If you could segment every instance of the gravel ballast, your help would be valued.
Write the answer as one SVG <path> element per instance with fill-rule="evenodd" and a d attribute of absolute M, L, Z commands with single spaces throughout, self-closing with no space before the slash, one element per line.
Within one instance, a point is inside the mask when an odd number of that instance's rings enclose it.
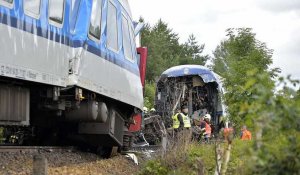
<path fill-rule="evenodd" d="M 10 152 L 0 153 L 0 174 L 7 175 L 27 175 L 32 174 L 33 170 L 33 156 L 38 155 L 44 156 L 47 160 L 48 168 L 48 175 L 100 175 L 127 175 L 134 174 L 138 171 L 139 167 L 132 162 L 132 161 L 121 155 L 119 155 L 109 159 L 103 159 L 95 154 L 84 152 L 77 151 L 73 152 L 71 151 L 51 152 L 47 151 L 31 152 Z"/>

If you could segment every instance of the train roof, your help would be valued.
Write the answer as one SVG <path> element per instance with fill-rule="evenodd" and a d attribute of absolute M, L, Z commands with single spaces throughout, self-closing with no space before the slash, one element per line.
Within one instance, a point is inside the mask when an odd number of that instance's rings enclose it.
<path fill-rule="evenodd" d="M 219 77 L 217 74 L 210 70 L 206 67 L 199 65 L 182 65 L 178 66 L 172 67 L 163 72 L 161 76 L 159 81 L 161 81 L 166 78 L 175 77 L 180 77 L 192 75 L 197 75 L 201 77 L 205 83 L 214 82 L 218 83 L 219 85 L 220 81 Z"/>

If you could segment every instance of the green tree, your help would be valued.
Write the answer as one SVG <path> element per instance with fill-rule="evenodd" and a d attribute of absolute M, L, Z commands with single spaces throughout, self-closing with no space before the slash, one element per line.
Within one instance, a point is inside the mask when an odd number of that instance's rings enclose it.
<path fill-rule="evenodd" d="M 149 81 L 155 81 L 156 77 L 157 79 L 163 71 L 170 66 L 177 64 L 177 58 L 180 54 L 180 45 L 178 41 L 178 35 L 172 32 L 172 30 L 168 28 L 167 24 L 160 20 L 151 28 L 150 25 L 146 25 L 146 26 L 142 33 L 142 45 L 148 47 L 148 57 L 146 73 L 146 79 Z"/>
<path fill-rule="evenodd" d="M 297 82 L 287 77 L 287 81 L 282 78 L 278 79 L 279 84 L 283 85 L 283 89 L 279 91 L 276 95 L 273 90 L 266 86 L 261 82 L 268 81 L 269 77 L 269 74 L 258 74 L 253 72 L 248 75 L 253 76 L 243 85 L 246 90 L 258 92 L 255 95 L 255 100 L 241 105 L 241 112 L 246 113 L 246 117 L 255 121 L 254 134 L 255 137 L 254 142 L 255 143 L 251 149 L 251 157 L 248 164 L 248 174 L 300 174 L 300 120 L 299 116 L 300 110 L 300 99 L 295 96 L 296 91 L 286 85 Z M 247 85 L 249 84 L 254 84 L 251 86 Z"/>
<path fill-rule="evenodd" d="M 268 49 L 265 44 L 257 40 L 251 29 L 243 29 L 228 29 L 227 34 L 228 38 L 220 44 L 214 52 L 213 69 L 219 74 L 225 78 L 224 82 L 226 91 L 225 100 L 228 106 L 231 120 L 235 122 L 238 126 L 245 123 L 249 126 L 254 133 L 254 142 L 253 146 L 249 147 L 249 158 L 244 168 L 247 169 L 246 174 L 300 174 L 300 122 L 299 118 L 300 108 L 300 101 L 296 91 L 287 86 L 291 84 L 297 86 L 299 81 L 281 78 L 277 79 L 276 74 L 281 70 L 277 68 L 270 70 L 269 66 L 272 62 L 272 50 Z M 275 94 L 275 82 L 284 88 Z"/>
<path fill-rule="evenodd" d="M 180 44 L 178 34 L 174 32 L 169 28 L 168 24 L 160 20 L 156 24 L 151 26 L 147 23 L 145 28 L 142 32 L 141 41 L 142 45 L 148 47 L 148 56 L 146 78 L 149 81 L 155 81 L 160 76 L 162 72 L 169 68 L 177 65 L 188 64 L 197 64 L 204 65 L 208 59 L 208 55 L 201 56 L 205 45 L 199 45 L 194 35 L 190 35 L 188 41 L 183 44 Z"/>
<path fill-rule="evenodd" d="M 273 90 L 274 86 L 273 82 L 271 75 L 273 72 L 269 70 L 269 67 L 272 63 L 272 50 L 267 48 L 265 43 L 259 41 L 255 38 L 255 34 L 251 31 L 253 30 L 248 28 L 231 29 L 233 28 L 227 30 L 227 39 L 221 42 L 214 52 L 213 67 L 212 65 L 213 70 L 224 78 L 224 85 L 226 90 L 225 99 L 228 106 L 228 111 L 230 115 L 231 120 L 238 124 L 248 123 L 246 124 L 251 125 L 251 119 L 249 122 L 245 117 L 247 112 L 240 112 L 241 104 L 251 103 L 251 101 L 255 100 L 255 94 L 257 94 L 257 91 L 252 89 L 245 89 L 244 84 L 247 82 L 249 87 L 254 85 L 254 81 L 250 82 L 248 81 L 254 75 L 250 72 L 254 72 L 257 74 L 268 74 L 269 76 L 261 83 L 265 86 L 272 90 Z"/>
<path fill-rule="evenodd" d="M 187 42 L 182 45 L 183 49 L 179 62 L 180 65 L 187 64 L 205 65 L 205 64 L 209 57 L 208 55 L 204 55 L 203 57 L 202 53 L 204 49 L 205 45 L 203 44 L 199 45 L 197 41 L 196 42 L 196 38 L 192 33 L 189 37 Z"/>

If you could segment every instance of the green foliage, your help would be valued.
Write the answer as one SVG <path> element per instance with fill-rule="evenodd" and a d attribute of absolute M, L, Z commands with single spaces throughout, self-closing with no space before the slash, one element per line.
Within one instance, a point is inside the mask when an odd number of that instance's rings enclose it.
<path fill-rule="evenodd" d="M 145 164 L 140 173 L 141 175 L 156 174 L 170 174 L 175 175 L 188 174 L 195 175 L 199 174 L 203 174 L 203 163 L 200 157 L 196 157 L 195 154 L 190 153 L 193 146 L 194 148 L 195 143 L 192 143 L 189 132 L 182 132 L 178 134 L 178 139 L 174 140 L 169 140 L 168 148 L 166 154 L 160 155 L 152 160 Z"/>
<path fill-rule="evenodd" d="M 209 174 L 210 174 L 214 173 L 215 169 L 215 154 L 214 145 L 204 145 L 194 144 L 196 145 L 192 145 L 189 152 L 189 162 L 193 162 L 197 159 L 199 158 L 202 159 L 204 166 L 205 172 Z"/>
<path fill-rule="evenodd" d="M 266 86 L 270 89 L 274 89 L 273 81 L 270 75 L 275 75 L 276 70 L 269 71 L 269 66 L 272 62 L 272 50 L 268 49 L 265 44 L 257 40 L 251 29 L 247 28 L 241 28 L 237 29 L 227 29 L 227 39 L 221 42 L 214 52 L 213 67 L 212 65 L 213 70 L 224 78 L 224 85 L 226 90 L 225 101 L 228 106 L 228 110 L 231 120 L 238 125 L 241 125 L 246 122 L 252 126 L 251 122 L 245 118 L 248 111 L 240 112 L 241 105 L 246 105 L 255 99 L 254 98 L 258 92 L 248 88 L 255 84 L 260 83 L 264 86 Z M 257 74 L 269 74 L 261 83 L 256 81 L 258 80 L 252 77 Z"/>
<path fill-rule="evenodd" d="M 203 52 L 204 48 L 204 44 L 200 45 L 199 46 L 197 40 L 196 42 L 196 38 L 192 33 L 189 37 L 187 42 L 182 45 L 183 51 L 182 51 L 180 59 L 177 61 L 179 61 L 179 65 L 189 64 L 204 65 L 208 59 L 209 58 L 208 55 L 202 56 L 201 53 Z"/>
<path fill-rule="evenodd" d="M 213 68 L 218 74 L 225 78 L 224 83 L 226 91 L 225 98 L 230 116 L 231 121 L 235 123 L 237 127 L 246 123 L 250 127 L 254 134 L 254 141 L 249 150 L 248 155 L 249 160 L 241 174 L 300 174 L 300 120 L 299 116 L 300 110 L 300 105 L 299 92 L 286 86 L 290 84 L 296 86 L 300 81 L 281 78 L 277 79 L 277 74 L 281 70 L 277 68 L 270 71 L 269 66 L 272 62 L 272 50 L 268 49 L 265 44 L 255 39 L 255 34 L 249 29 L 228 29 L 227 33 L 228 39 L 224 41 L 218 46 L 214 53 Z M 277 86 L 283 86 L 283 89 L 275 93 L 275 82 L 277 82 Z"/>
<path fill-rule="evenodd" d="M 253 141 L 249 142 L 234 140 L 227 172 L 229 174 L 300 174 L 300 89 L 297 91 L 287 86 L 291 84 L 295 86 L 299 85 L 299 80 L 293 80 L 289 77 L 285 78 L 277 78 L 277 74 L 281 70 L 277 68 L 270 70 L 269 66 L 272 64 L 272 50 L 268 49 L 265 44 L 257 40 L 251 29 L 245 28 L 240 29 L 227 29 L 227 39 L 221 42 L 214 52 L 213 66 L 213 70 L 224 78 L 224 84 L 226 92 L 225 97 L 225 101 L 227 105 L 231 121 L 235 124 L 236 128 L 240 128 L 240 126 L 246 124 L 253 134 Z M 194 46 L 194 37 L 191 35 L 189 40 L 182 48 L 178 41 L 178 36 L 168 29 L 167 25 L 161 22 L 152 28 L 148 26 L 149 44 L 153 44 L 150 59 L 153 65 L 149 64 L 151 70 L 148 79 L 153 80 L 166 68 L 181 63 L 186 64 L 184 58 L 194 61 L 194 59 L 200 60 L 204 57 L 197 58 L 197 54 L 189 54 L 195 52 L 201 53 L 203 49 L 202 46 Z M 160 158 L 154 160 L 146 165 L 141 174 L 197 174 L 204 168 L 206 174 L 213 174 L 216 167 L 214 145 L 204 145 L 192 144 L 186 149 L 177 148 L 178 151 L 174 151 L 164 159 Z M 153 99 L 149 98 L 154 94 L 154 86 L 152 81 L 147 89 L 146 98 L 150 106 Z M 275 86 L 283 86 L 282 90 L 275 92 Z M 156 48 L 159 40 L 161 43 L 155 56 Z M 164 33 L 161 37 L 155 36 Z"/>
<path fill-rule="evenodd" d="M 164 166 L 163 166 L 159 160 L 151 160 L 147 162 L 147 164 L 139 174 L 144 175 L 165 175 L 171 170 L 169 170 Z"/>
<path fill-rule="evenodd" d="M 168 158 L 157 158 L 148 162 L 147 163 L 140 173 L 141 175 L 152 174 L 179 174 L 177 175 L 186 174 L 202 174 L 200 173 L 209 174 L 214 174 L 216 166 L 215 153 L 215 144 L 205 144 L 191 143 L 188 147 L 187 151 L 183 154 L 179 156 L 179 150 L 177 156 L 171 157 L 177 161 L 175 161 Z M 247 174 L 249 171 L 247 166 L 250 162 L 250 150 L 253 145 L 253 141 L 248 141 L 234 140 L 229 163 L 227 174 Z M 223 147 L 227 144 L 223 143 L 222 145 Z"/>
<path fill-rule="evenodd" d="M 300 174 L 300 122 L 299 118 L 300 108 L 300 100 L 296 95 L 296 91 L 285 86 L 278 94 L 274 95 L 273 91 L 259 83 L 257 83 L 250 88 L 258 92 L 255 100 L 242 110 L 248 110 L 248 116 L 255 118 L 256 122 L 255 131 L 257 136 L 255 140 L 255 144 L 253 147 L 252 157 L 253 163 L 249 164 L 250 170 L 249 174 Z M 255 75 L 258 82 L 264 79 L 267 75 Z M 287 84 L 283 78 L 280 78 L 280 83 Z M 295 82 L 295 81 L 288 78 L 288 81 Z"/>
<path fill-rule="evenodd" d="M 262 147 L 258 150 L 252 154 L 253 163 L 248 167 L 253 171 L 249 171 L 248 174 L 299 174 L 300 172 L 300 136 L 299 132 L 290 132 L 289 135 L 278 133 L 276 137 L 273 137 L 270 141 L 270 138 L 265 138 Z"/>
<path fill-rule="evenodd" d="M 142 45 L 148 47 L 148 57 L 146 73 L 146 79 L 149 81 L 155 81 L 160 76 L 162 72 L 169 68 L 173 66 L 184 64 L 199 64 L 204 65 L 209 56 L 200 56 L 204 49 L 204 45 L 198 45 L 198 44 L 194 35 L 191 35 L 186 43 L 180 45 L 178 34 L 173 32 L 163 20 L 159 20 L 153 27 L 147 24 L 144 30 L 142 31 L 141 40 Z"/>
<path fill-rule="evenodd" d="M 199 158 L 197 153 L 196 155 L 194 148 L 195 146 L 196 145 L 192 144 L 188 146 L 188 149 L 178 149 L 178 147 L 176 147 L 176 149 L 169 150 L 171 151 L 164 157 L 159 157 L 155 159 L 148 161 L 139 174 L 142 175 L 168 175 L 166 174 L 178 175 L 185 174 L 196 175 L 203 171 L 203 163 L 200 156 Z"/>
<path fill-rule="evenodd" d="M 146 81 L 145 86 L 145 91 L 144 106 L 145 106 L 149 109 L 153 108 L 154 107 L 155 89 L 156 87 L 154 82 L 150 81 Z"/>
<path fill-rule="evenodd" d="M 231 156 L 228 167 L 227 174 L 244 174 L 245 172 L 245 165 L 249 164 L 248 163 L 248 160 L 249 154 L 247 154 L 249 151 L 249 147 L 250 149 L 254 142 L 242 141 L 238 139 L 233 140 L 233 148 L 232 146 Z M 214 174 L 216 166 L 215 151 L 215 145 L 213 144 L 206 144 L 202 145 L 195 145 L 191 148 L 189 157 L 194 158 L 201 158 L 203 161 L 204 166 L 206 175 L 207 174 Z M 225 147 L 226 143 L 222 143 L 222 147 Z"/>
<path fill-rule="evenodd" d="M 249 156 L 250 158 L 250 152 L 252 147 L 254 143 L 253 141 L 244 141 L 237 139 L 236 138 L 233 142 L 232 147 L 230 160 L 228 166 L 227 174 L 245 174 L 249 171 L 247 165 L 248 165 L 250 161 Z"/>

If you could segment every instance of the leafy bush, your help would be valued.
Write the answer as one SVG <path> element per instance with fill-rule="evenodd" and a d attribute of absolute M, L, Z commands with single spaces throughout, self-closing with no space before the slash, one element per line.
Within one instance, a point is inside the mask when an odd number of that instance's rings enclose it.
<path fill-rule="evenodd" d="M 145 91 L 144 106 L 146 106 L 149 110 L 154 107 L 155 90 L 156 86 L 155 88 L 155 83 L 150 81 L 146 81 L 145 87 Z"/>
<path fill-rule="evenodd" d="M 300 134 L 299 132 L 291 133 L 290 132 L 289 136 L 280 134 L 271 141 L 269 140 L 265 140 L 263 145 L 260 150 L 253 154 L 252 160 L 254 160 L 249 174 L 300 174 Z"/>
<path fill-rule="evenodd" d="M 157 157 L 150 161 L 145 164 L 140 173 L 140 175 L 153 174 L 190 174 L 196 174 L 194 175 L 203 174 L 214 174 L 216 167 L 216 144 L 213 143 L 209 144 L 205 144 L 197 142 L 192 142 L 189 136 L 189 132 L 183 132 L 178 139 L 171 140 L 166 153 L 162 156 Z M 229 166 L 227 172 L 230 174 L 238 174 L 246 168 L 244 166 L 248 164 L 250 159 L 248 158 L 253 142 L 251 141 L 242 141 L 238 139 L 234 139 L 232 143 L 233 144 L 231 158 L 229 162 Z M 223 153 L 228 144 L 224 142 L 218 142 L 223 148 Z"/>
<path fill-rule="evenodd" d="M 193 150 L 195 143 L 192 143 L 191 141 L 189 132 L 182 132 L 178 138 L 175 142 L 171 142 L 169 143 L 167 152 L 163 155 L 152 160 L 146 163 L 139 174 L 141 175 L 156 174 L 158 175 L 163 174 L 202 174 L 203 170 L 203 163 L 200 157 L 197 157 L 197 154 L 193 153 L 190 154 L 190 151 Z"/>
<path fill-rule="evenodd" d="M 156 160 L 150 160 L 142 170 L 140 173 L 142 175 L 164 175 L 168 174 L 169 170 L 169 169 L 166 168 L 168 167 L 163 166 L 161 163 L 160 159 Z"/>
<path fill-rule="evenodd" d="M 215 144 L 202 144 L 191 142 L 187 147 L 185 152 L 182 148 L 178 149 L 174 149 L 171 154 L 170 152 L 167 156 L 157 158 L 148 162 L 142 169 L 139 175 L 154 174 L 152 175 L 169 174 L 179 174 L 177 175 L 186 174 L 214 174 L 216 166 Z M 228 174 L 249 174 L 246 172 L 250 172 L 248 168 L 248 164 L 250 164 L 250 157 L 251 149 L 253 145 L 254 141 L 242 141 L 238 139 L 233 140 L 233 145 L 231 153 L 231 157 L 229 163 L 227 171 Z M 221 143 L 222 147 L 225 147 L 227 143 Z"/>
<path fill-rule="evenodd" d="M 279 68 L 271 69 L 269 67 L 272 62 L 272 50 L 267 48 L 265 44 L 257 40 L 251 29 L 243 29 L 228 29 L 227 34 L 228 38 L 220 43 L 214 53 L 215 57 L 214 62 L 213 69 L 218 73 L 225 78 L 224 83 L 226 91 L 225 100 L 228 106 L 228 110 L 231 120 L 238 126 L 246 124 L 252 128 L 254 141 L 248 154 L 249 163 L 245 164 L 245 169 L 244 174 L 300 174 L 300 147 L 299 143 L 300 123 L 300 94 L 286 85 L 290 84 L 295 86 L 300 82 L 297 80 L 291 80 L 290 77 L 284 78 L 278 78 L 277 75 Z M 275 92 L 275 86 L 283 87 L 281 91 Z"/>

